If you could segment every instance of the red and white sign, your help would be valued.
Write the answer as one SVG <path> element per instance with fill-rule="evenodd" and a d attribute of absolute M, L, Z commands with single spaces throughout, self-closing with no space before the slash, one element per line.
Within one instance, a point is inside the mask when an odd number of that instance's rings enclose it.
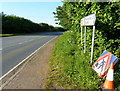
<path fill-rule="evenodd" d="M 109 68 L 112 55 L 111 53 L 108 53 L 98 58 L 98 60 L 93 64 L 92 68 L 98 73 L 100 77 L 104 77 L 107 73 L 108 68 Z"/>

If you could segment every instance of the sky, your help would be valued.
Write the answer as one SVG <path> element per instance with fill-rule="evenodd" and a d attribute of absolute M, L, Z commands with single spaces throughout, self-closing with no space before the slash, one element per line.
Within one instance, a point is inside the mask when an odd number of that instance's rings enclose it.
<path fill-rule="evenodd" d="M 58 1 L 60 2 L 35 2 L 31 1 L 33 2 L 4 2 L 0 3 L 2 4 L 2 11 L 0 11 L 5 13 L 3 14 L 11 15 L 15 15 L 21 17 L 23 17 L 32 21 L 36 23 L 46 23 L 50 25 L 56 26 L 60 26 L 56 24 L 55 25 L 55 20 L 54 16 L 56 16 L 52 13 L 56 11 L 56 7 L 58 6 L 62 6 L 62 2 Z"/>

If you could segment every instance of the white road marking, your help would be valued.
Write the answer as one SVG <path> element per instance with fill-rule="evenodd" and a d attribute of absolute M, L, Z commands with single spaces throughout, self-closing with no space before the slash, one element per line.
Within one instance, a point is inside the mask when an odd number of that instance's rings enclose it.
<path fill-rule="evenodd" d="M 17 44 L 23 44 L 29 41 L 24 41 Z"/>
<path fill-rule="evenodd" d="M 5 48 L 13 47 L 14 46 L 23 44 L 34 40 L 40 39 L 44 37 L 49 37 L 47 36 L 40 36 L 40 37 L 36 39 L 32 39 L 18 43 L 14 45 L 11 45 L 7 47 L 2 48 L 2 50 L 7 49 Z"/>
<path fill-rule="evenodd" d="M 1 77 L 0 76 L 0 81 L 5 77 L 11 72 L 19 66 L 25 61 L 29 58 L 39 50 L 47 44 L 54 39 L 58 37 L 59 36 L 57 36 L 53 38 L 40 47 L 32 53 L 27 57 L 24 59 L 10 70 L 5 74 Z M 4 87 L 4 83 L 1 87 L 0 85 L 0 90 Z M 15 74 L 11 77 L 10 78 L 10 79 L 17 75 L 17 73 Z M 7 84 L 9 81 L 7 82 L 6 80 Z"/>
<path fill-rule="evenodd" d="M 2 49 L 3 48 L 0 48 L 0 52 Z"/>
<path fill-rule="evenodd" d="M 19 44 L 23 44 L 34 40 L 35 39 L 30 39 L 32 40 L 28 40 L 23 42 L 17 43 Z"/>
<path fill-rule="evenodd" d="M 40 47 L 36 50 L 23 60 L 15 66 L 9 71 L 1 77 L 0 76 L 0 81 L 2 81 L 2 79 L 8 75 L 9 75 L 10 71 L 11 72 L 19 66 L 25 61 L 29 58 L 39 50 L 47 44 L 54 39 L 58 37 L 59 36 L 57 36 L 53 38 Z M 1 91 L 2 89 L 5 85 L 6 84 L 11 80 L 13 79 L 11 78 L 13 78 L 21 71 L 23 67 L 19 70 L 18 69 L 18 73 L 17 71 L 13 76 L 8 79 L 8 81 L 7 81 L 3 84 L 1 84 L 0 89 Z M 24 65 L 23 64 L 23 66 L 24 66 Z"/>
<path fill-rule="evenodd" d="M 30 39 L 32 40 L 28 40 L 23 42 L 17 43 L 19 44 L 23 44 L 34 40 L 36 39 Z M 49 37 L 47 36 L 42 36 L 38 39 L 40 39 L 44 37 Z"/>
<path fill-rule="evenodd" d="M 30 39 L 32 40 L 27 40 L 29 41 L 33 41 L 35 39 Z"/>

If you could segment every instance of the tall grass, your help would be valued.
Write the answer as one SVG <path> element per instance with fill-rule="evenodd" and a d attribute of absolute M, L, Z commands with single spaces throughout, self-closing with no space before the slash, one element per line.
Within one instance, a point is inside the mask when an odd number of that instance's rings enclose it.
<path fill-rule="evenodd" d="M 100 85 L 102 84 L 105 79 L 98 79 L 98 75 L 97 74 L 92 68 L 92 64 L 90 62 L 90 46 L 88 46 L 87 51 L 84 55 L 83 48 L 83 44 L 82 46 L 79 42 L 78 44 L 78 37 L 76 33 L 71 31 L 68 32 L 64 33 L 64 35 L 60 36 L 60 37 L 55 46 L 53 54 L 50 60 L 50 65 L 51 69 L 50 70 L 50 74 L 48 78 L 48 81 L 47 88 L 52 88 L 52 84 L 56 84 L 61 87 L 67 89 L 100 89 Z M 102 49 L 103 51 L 106 46 L 105 45 L 103 40 L 99 38 L 99 43 L 104 44 L 101 48 L 99 47 L 101 46 L 95 46 L 94 57 L 94 62 L 99 56 Z M 116 66 L 115 79 L 116 86 L 120 89 L 120 82 L 119 84 L 120 78 L 120 66 L 119 61 Z M 96 40 L 94 41 L 98 41 L 98 40 Z M 116 53 L 118 50 L 115 52 Z M 118 55 L 117 53 L 116 55 Z"/>

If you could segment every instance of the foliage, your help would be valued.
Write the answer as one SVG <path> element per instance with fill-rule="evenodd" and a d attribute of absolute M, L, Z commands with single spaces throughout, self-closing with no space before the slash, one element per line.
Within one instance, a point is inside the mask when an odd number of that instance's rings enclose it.
<path fill-rule="evenodd" d="M 0 37 L 7 36 L 13 36 L 15 34 L 0 34 Z"/>
<path fill-rule="evenodd" d="M 45 23 L 41 23 L 39 24 L 35 23 L 30 20 L 20 17 L 13 15 L 7 15 L 2 12 L 0 15 L 2 18 L 2 32 L 3 34 L 7 34 L 22 33 L 29 33 L 44 32 L 48 32 L 49 30 L 49 32 L 54 30 L 55 31 L 59 31 L 59 28 L 58 30 L 52 26 Z M 63 27 L 62 29 L 64 30 Z"/>
<path fill-rule="evenodd" d="M 120 2 L 91 2 L 64 2 L 63 6 L 60 7 L 60 5 L 57 9 L 55 13 L 54 11 L 54 13 L 60 22 L 59 24 L 63 26 L 67 29 L 71 29 L 72 27 L 76 28 L 80 29 L 80 21 L 82 17 L 83 19 L 83 17 L 93 13 L 96 11 L 97 20 L 96 21 L 96 29 L 100 30 L 104 36 L 108 37 L 109 38 L 114 38 L 108 35 L 114 35 L 118 38 L 120 38 L 119 34 L 115 33 L 117 32 L 120 33 L 119 28 L 120 30 L 120 23 L 119 25 L 120 21 L 119 17 L 120 15 Z M 78 30 L 76 29 L 73 31 Z"/>
<path fill-rule="evenodd" d="M 61 27 L 54 27 L 53 31 L 60 31 L 63 32 L 67 30 Z"/>
<path fill-rule="evenodd" d="M 51 81 L 48 85 L 50 86 L 47 88 L 51 88 L 50 85 L 51 84 L 55 83 L 60 86 L 64 87 L 66 89 L 99 89 L 99 85 L 101 82 L 100 78 L 99 80 L 95 72 L 93 72 L 93 71 L 90 64 L 89 63 L 90 58 L 88 53 L 85 55 L 80 49 L 77 44 L 77 34 L 71 31 L 69 32 L 64 33 L 57 42 L 52 56 L 50 60 L 51 70 L 50 74 L 49 81 Z"/>
<path fill-rule="evenodd" d="M 39 24 L 42 28 L 41 27 L 42 31 L 48 31 L 49 29 L 49 25 L 45 23 L 41 23 Z"/>
<path fill-rule="evenodd" d="M 119 37 L 120 31 L 120 2 L 63 2 L 63 6 L 59 6 L 54 13 L 60 22 L 59 24 L 63 26 L 64 28 L 70 30 L 67 32 L 62 36 L 60 38 L 56 44 L 53 55 L 51 58 L 50 62 L 51 66 L 51 70 L 50 77 L 51 83 L 54 82 L 59 85 L 64 87 L 65 88 L 84 89 L 100 89 L 100 84 L 104 83 L 103 82 L 102 80 L 98 79 L 97 78 L 96 72 L 91 68 L 92 64 L 90 63 L 90 59 L 92 31 L 92 27 L 87 27 L 87 50 L 85 54 L 83 52 L 83 43 L 81 44 L 81 31 L 80 20 L 84 17 L 95 12 L 96 10 L 96 25 L 95 38 L 94 51 L 94 55 L 93 62 L 97 60 L 101 53 L 105 50 L 107 50 L 119 58 L 120 58 L 120 35 Z M 120 73 L 120 63 L 119 61 L 116 65 L 117 72 L 116 70 L 115 73 L 115 85 L 119 90 L 120 88 L 120 83 L 119 85 L 120 77 L 119 79 Z M 83 38 L 82 42 L 84 42 Z"/>

